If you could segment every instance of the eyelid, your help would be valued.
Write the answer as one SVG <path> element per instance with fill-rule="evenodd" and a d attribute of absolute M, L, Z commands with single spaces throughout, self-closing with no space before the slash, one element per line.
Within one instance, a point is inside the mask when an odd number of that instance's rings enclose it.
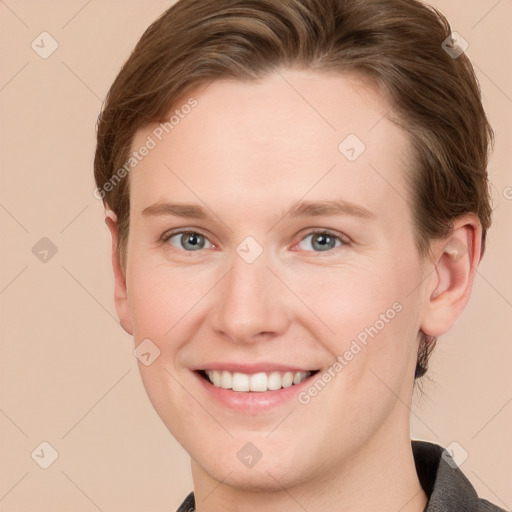
<path fill-rule="evenodd" d="M 325 234 L 331 236 L 340 242 L 341 246 L 336 247 L 326 251 L 302 251 L 304 252 L 318 254 L 327 256 L 332 254 L 334 250 L 350 244 L 351 240 L 348 236 L 340 232 L 325 228 L 308 228 L 302 236 L 294 243 L 292 247 L 296 247 L 300 243 L 309 236 L 316 234 Z"/>
<path fill-rule="evenodd" d="M 326 228 L 307 228 L 301 232 L 303 233 L 297 241 L 293 243 L 292 247 L 295 247 L 307 237 L 316 234 L 325 234 L 331 236 L 341 242 L 341 246 L 348 245 L 351 243 L 351 239 L 342 233 Z M 215 249 L 219 246 L 211 240 L 209 235 L 208 235 L 200 229 L 196 228 L 175 228 L 177 229 L 167 231 L 162 234 L 158 241 L 163 245 L 167 244 L 170 238 L 177 235 L 189 233 L 199 234 L 207 239 Z M 333 253 L 334 248 L 327 251 L 302 251 L 305 252 L 309 252 L 318 254 L 327 253 Z M 193 251 L 183 251 L 186 252 L 195 252 Z"/>
<path fill-rule="evenodd" d="M 336 238 L 337 238 L 344 243 L 348 243 L 351 241 L 349 237 L 343 233 L 331 229 L 325 228 L 308 228 L 305 235 L 300 239 L 303 240 L 307 236 L 314 234 L 327 234 Z"/>
<path fill-rule="evenodd" d="M 175 228 L 177 229 L 167 231 L 162 234 L 158 240 L 162 245 L 168 243 L 170 238 L 177 235 L 189 233 L 198 234 L 204 237 L 215 247 L 217 247 L 217 244 L 213 242 L 207 234 L 200 229 L 196 228 Z M 191 252 L 193 251 L 188 251 Z"/>

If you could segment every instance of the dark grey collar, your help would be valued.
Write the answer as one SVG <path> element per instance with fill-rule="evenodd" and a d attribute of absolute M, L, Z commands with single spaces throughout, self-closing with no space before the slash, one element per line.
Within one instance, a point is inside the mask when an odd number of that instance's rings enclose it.
<path fill-rule="evenodd" d="M 424 512 L 497 512 L 503 510 L 483 499 L 479 499 L 475 489 L 450 456 L 441 446 L 423 441 L 412 441 L 412 447 L 418 478 L 429 500 Z"/>

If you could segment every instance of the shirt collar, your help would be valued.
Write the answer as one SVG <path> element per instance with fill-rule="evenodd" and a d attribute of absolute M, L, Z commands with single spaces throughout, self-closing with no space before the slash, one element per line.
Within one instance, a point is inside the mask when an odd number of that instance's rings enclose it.
<path fill-rule="evenodd" d="M 446 450 L 435 444 L 423 441 L 412 441 L 412 447 L 416 469 L 421 486 L 429 499 L 424 512 L 435 512 L 445 510 L 460 511 L 479 510 L 479 500 L 475 490 L 469 481 Z"/>

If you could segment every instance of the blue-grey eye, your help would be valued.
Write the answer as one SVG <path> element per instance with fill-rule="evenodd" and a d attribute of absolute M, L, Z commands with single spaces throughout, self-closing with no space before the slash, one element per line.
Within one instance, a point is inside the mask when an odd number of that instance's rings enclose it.
<path fill-rule="evenodd" d="M 313 250 L 318 252 L 331 250 L 338 246 L 340 246 L 342 243 L 341 239 L 337 236 L 334 235 L 327 232 L 316 232 L 308 235 L 302 239 L 299 245 L 310 239 L 310 246 L 313 247 Z M 312 249 L 301 247 L 301 249 L 306 250 L 310 250 Z"/>
<path fill-rule="evenodd" d="M 182 232 L 170 236 L 168 239 L 168 242 L 175 247 L 179 249 L 183 249 L 187 251 L 194 251 L 199 250 L 204 248 L 207 243 L 211 245 L 207 238 L 199 233 L 193 232 Z"/>

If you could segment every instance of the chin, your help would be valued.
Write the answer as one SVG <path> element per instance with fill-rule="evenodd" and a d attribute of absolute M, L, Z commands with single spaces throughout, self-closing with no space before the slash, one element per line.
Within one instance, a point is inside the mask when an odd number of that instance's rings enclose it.
<path fill-rule="evenodd" d="M 211 476 L 229 486 L 240 491 L 257 493 L 282 491 L 285 488 L 291 488 L 298 484 L 300 479 L 298 475 L 285 471 L 280 467 L 270 465 L 256 469 L 256 467 L 249 469 L 244 469 L 238 468 L 234 470 L 226 477 L 227 471 L 222 474 L 214 473 Z"/>
<path fill-rule="evenodd" d="M 240 459 L 244 458 L 244 452 L 237 446 L 236 450 L 227 449 L 222 456 L 215 456 L 202 454 L 193 457 L 195 464 L 202 466 L 198 469 L 205 472 L 213 479 L 237 490 L 248 492 L 265 492 L 280 491 L 284 488 L 289 488 L 311 478 L 311 465 L 295 459 L 293 455 L 287 456 L 276 449 L 271 450 L 269 454 L 262 453 L 260 459 L 255 462 L 250 460 L 246 466 Z M 301 476 L 298 469 L 309 467 L 307 474 Z M 233 457 L 227 455 L 233 452 Z M 297 449 L 296 454 L 301 451 Z"/>

